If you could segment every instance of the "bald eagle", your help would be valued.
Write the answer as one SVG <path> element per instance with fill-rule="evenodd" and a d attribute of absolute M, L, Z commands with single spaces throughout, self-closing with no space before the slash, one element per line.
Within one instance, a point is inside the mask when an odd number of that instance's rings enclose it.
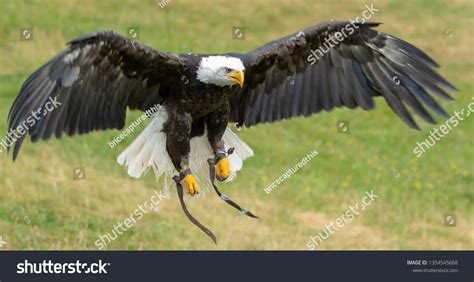
<path fill-rule="evenodd" d="M 111 31 L 104 31 L 87 34 L 70 41 L 68 47 L 32 74 L 23 84 L 8 114 L 9 132 L 16 132 L 12 157 L 15 161 L 27 132 L 33 142 L 48 139 L 53 136 L 83 134 L 96 130 L 121 129 L 125 126 L 126 109 L 145 111 L 159 104 L 159 110 L 152 115 L 151 122 L 118 158 L 120 164 L 128 166 L 129 175 L 137 178 L 152 167 L 157 177 L 164 176 L 167 188 L 172 181 L 168 181 L 174 176 L 181 204 L 188 218 L 216 242 L 214 234 L 191 216 L 183 201 L 183 190 L 191 196 L 200 193 L 198 182 L 214 189 L 222 199 L 248 216 L 257 217 L 220 192 L 213 180 L 231 180 L 242 167 L 243 160 L 253 155 L 253 151 L 228 128 L 229 122 L 246 127 L 331 110 L 336 107 L 359 108 L 370 110 L 374 108 L 374 98 L 382 96 L 393 111 L 411 128 L 419 129 L 407 107 L 429 123 L 436 123 L 426 108 L 444 117 L 449 117 L 428 92 L 447 100 L 453 99 L 447 94 L 458 90 L 434 70 L 439 65 L 422 51 L 413 45 L 395 37 L 373 29 L 380 24 L 375 22 L 327 21 L 271 42 L 249 53 L 205 54 L 170 54 L 147 47 Z M 43 107 L 53 98 L 60 105 L 37 119 L 30 119 L 32 112 Z"/>

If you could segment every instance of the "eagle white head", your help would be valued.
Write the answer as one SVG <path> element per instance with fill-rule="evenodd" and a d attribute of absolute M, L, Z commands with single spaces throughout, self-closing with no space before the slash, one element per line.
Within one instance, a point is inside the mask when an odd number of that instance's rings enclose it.
<path fill-rule="evenodd" d="M 238 58 L 234 57 L 222 56 L 211 56 L 207 57 L 202 58 L 197 71 L 197 79 L 202 82 L 208 84 L 212 84 L 223 87 L 226 86 L 231 86 L 237 84 L 242 87 L 244 82 L 244 72 L 245 68 L 242 61 Z"/>

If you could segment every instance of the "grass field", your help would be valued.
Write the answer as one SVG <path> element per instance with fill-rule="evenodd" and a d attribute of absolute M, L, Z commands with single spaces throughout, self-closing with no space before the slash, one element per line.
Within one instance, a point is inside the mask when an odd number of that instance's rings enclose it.
<path fill-rule="evenodd" d="M 379 98 L 375 111 L 367 112 L 344 109 L 269 125 L 261 125 L 236 132 L 255 150 L 255 156 L 246 162 L 235 182 L 220 185 L 224 192 L 261 217 L 257 220 L 244 218 L 212 194 L 201 200 L 188 203 L 194 215 L 216 233 L 220 244 L 216 246 L 186 219 L 174 192 L 171 199 L 160 203 L 159 211 L 148 213 L 130 229 L 110 244 L 106 249 L 306 249 L 306 241 L 364 197 L 365 191 L 374 189 L 379 197 L 350 223 L 320 244 L 319 249 L 473 249 L 474 228 L 473 155 L 473 116 L 468 117 L 421 157 L 417 159 L 412 151 L 417 142 L 424 140 L 432 127 L 418 120 L 424 131 L 410 130 Z M 128 1 L 14 1 L 0 0 L 2 13 L 0 20 L 0 132 L 6 132 L 8 111 L 23 81 L 36 69 L 64 47 L 67 41 L 83 33 L 109 28 L 125 34 L 130 26 L 138 28 L 140 42 L 172 53 L 217 53 L 250 51 L 272 40 L 327 19 L 352 19 L 360 16 L 367 1 L 263 1 L 248 0 L 232 1 Z M 15 164 L 5 152 L 0 153 L 0 239 L 7 243 L 1 249 L 94 249 L 98 235 L 110 232 L 114 224 L 124 219 L 161 187 L 151 172 L 139 181 L 128 177 L 125 169 L 115 162 L 116 157 L 138 134 L 138 130 L 112 150 L 106 143 L 118 135 L 118 130 L 35 143 L 26 142 Z M 472 1 L 417 0 L 413 1 L 373 1 L 379 10 L 372 19 L 384 23 L 379 29 L 411 42 L 425 50 L 442 66 L 440 72 L 461 90 L 454 102 L 441 104 L 452 114 L 472 103 L 474 80 L 473 23 L 474 5 Z M 269 194 L 262 190 L 314 149 L 320 153 L 316 158 Z M 350 134 L 337 133 L 337 120 L 350 121 Z M 73 180 L 73 169 L 77 167 L 86 167 L 85 180 Z M 33 28 L 33 40 L 20 41 L 21 28 Z M 444 223 L 445 213 L 456 214 L 456 227 L 447 227 Z M 232 27 L 245 29 L 245 40 L 232 39 Z M 126 119 L 128 125 L 141 114 L 131 111 Z"/>

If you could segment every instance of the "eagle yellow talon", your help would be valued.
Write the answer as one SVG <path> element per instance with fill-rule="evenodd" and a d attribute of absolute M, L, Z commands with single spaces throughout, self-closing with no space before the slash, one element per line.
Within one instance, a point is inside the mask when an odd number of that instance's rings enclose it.
<path fill-rule="evenodd" d="M 186 190 L 187 193 L 192 196 L 199 193 L 198 185 L 196 180 L 193 175 L 189 174 L 184 177 L 184 182 Z"/>
<path fill-rule="evenodd" d="M 216 177 L 219 181 L 223 181 L 227 179 L 230 175 L 230 171 L 229 162 L 227 158 L 223 158 L 218 161 L 217 166 L 216 173 Z"/>

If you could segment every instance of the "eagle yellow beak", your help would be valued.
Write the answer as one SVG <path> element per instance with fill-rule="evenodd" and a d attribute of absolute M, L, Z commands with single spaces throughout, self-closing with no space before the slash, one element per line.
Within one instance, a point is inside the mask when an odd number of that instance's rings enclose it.
<path fill-rule="evenodd" d="M 239 87 L 242 87 L 244 82 L 244 76 L 243 71 L 239 70 L 235 70 L 228 75 L 228 79 L 235 82 L 241 86 Z"/>

